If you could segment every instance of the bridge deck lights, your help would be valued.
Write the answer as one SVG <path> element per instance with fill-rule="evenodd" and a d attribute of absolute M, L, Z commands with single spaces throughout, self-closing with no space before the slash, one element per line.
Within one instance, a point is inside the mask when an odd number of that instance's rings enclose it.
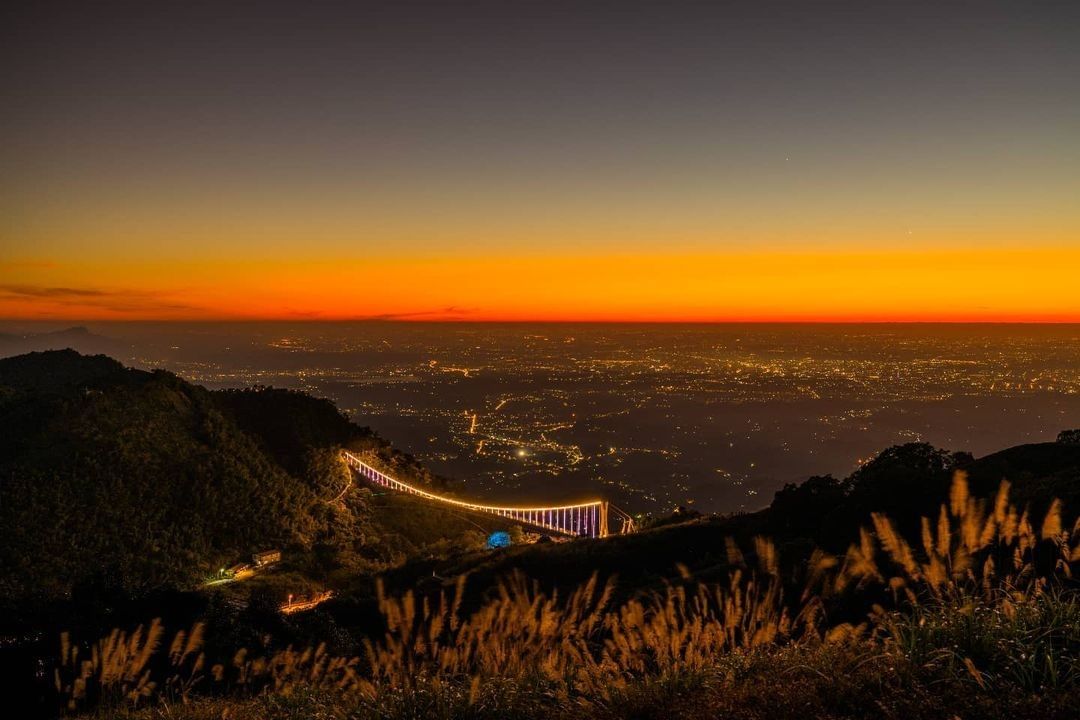
<path fill-rule="evenodd" d="M 613 511 L 622 521 L 621 533 L 626 533 L 635 531 L 635 524 L 632 517 L 604 500 L 597 500 L 560 506 L 530 507 L 493 506 L 459 500 L 429 492 L 391 477 L 364 462 L 351 452 L 342 450 L 342 456 L 348 465 L 373 483 L 384 487 L 473 511 L 497 515 L 535 526 L 570 535 L 589 537 L 605 537 L 609 534 L 608 525 L 608 514 Z M 522 448 L 519 453 L 526 452 Z"/>

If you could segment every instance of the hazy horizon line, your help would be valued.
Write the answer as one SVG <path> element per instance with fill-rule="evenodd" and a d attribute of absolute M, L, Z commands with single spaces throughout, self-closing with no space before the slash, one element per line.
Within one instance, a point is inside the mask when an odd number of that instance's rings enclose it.
<path fill-rule="evenodd" d="M 100 319 L 0 318 L 0 324 L 40 324 L 65 325 L 72 328 L 90 325 L 113 324 L 387 324 L 418 325 L 523 325 L 528 324 L 571 325 L 848 325 L 1080 325 L 1080 317 L 1067 319 L 944 319 L 924 320 L 902 319 L 744 319 L 690 320 L 660 319 L 546 319 L 516 318 L 508 319 L 375 317 L 329 318 L 295 317 L 286 316 L 261 318 L 106 318 Z"/>

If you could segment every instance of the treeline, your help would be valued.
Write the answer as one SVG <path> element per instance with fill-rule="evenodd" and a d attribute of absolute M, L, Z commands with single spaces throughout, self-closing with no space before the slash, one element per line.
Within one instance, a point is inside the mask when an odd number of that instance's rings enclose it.
<path fill-rule="evenodd" d="M 1020 445 L 979 458 L 965 452 L 949 452 L 925 443 L 911 443 L 886 449 L 847 477 L 815 476 L 799 484 L 788 484 L 777 492 L 771 505 L 760 517 L 761 531 L 778 538 L 803 538 L 818 546 L 834 551 L 842 549 L 871 513 L 887 513 L 896 520 L 901 531 L 912 535 L 920 533 L 921 517 L 945 500 L 955 472 L 963 471 L 975 493 L 991 496 L 1003 480 L 1009 482 L 1012 496 L 1030 516 L 1041 516 L 1047 512 L 1053 499 L 1060 499 L 1066 509 L 1066 520 L 1071 524 L 1080 508 L 1080 431 L 1062 431 L 1055 442 Z"/>

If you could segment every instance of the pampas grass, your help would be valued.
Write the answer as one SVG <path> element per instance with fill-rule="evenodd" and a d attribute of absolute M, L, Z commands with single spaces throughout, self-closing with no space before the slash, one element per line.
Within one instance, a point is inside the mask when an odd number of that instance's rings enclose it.
<path fill-rule="evenodd" d="M 756 658 L 829 655 L 886 665 L 969 684 L 982 693 L 1001 683 L 1032 692 L 1080 685 L 1080 603 L 1063 586 L 1080 558 L 1080 525 L 1065 531 L 1058 501 L 1037 524 L 1010 502 L 1007 482 L 990 501 L 971 497 L 964 474 L 956 473 L 948 500 L 935 516 L 923 518 L 917 539 L 904 538 L 889 518 L 876 513 L 842 557 L 814 551 L 805 572 L 805 590 L 796 598 L 785 597 L 776 547 L 764 537 L 743 549 L 732 539 L 725 545 L 732 569 L 724 583 L 696 583 L 684 567 L 663 589 L 613 604 L 615 580 L 596 577 L 566 593 L 548 592 L 519 572 L 502 580 L 490 597 L 471 613 L 462 612 L 466 578 L 436 597 L 388 594 L 378 583 L 378 608 L 387 628 L 382 636 L 365 639 L 361 657 L 331 657 L 322 646 L 257 656 L 240 649 L 230 662 L 206 667 L 201 624 L 175 634 L 165 650 L 160 621 L 126 634 L 117 630 L 84 649 L 63 634 L 56 684 L 70 711 L 102 703 L 135 708 L 155 697 L 184 702 L 198 692 L 287 697 L 296 693 L 328 693 L 364 717 L 507 717 L 582 712 L 618 715 L 631 706 L 662 711 L 667 701 L 726 683 Z M 828 610 L 833 602 L 866 599 L 866 622 L 829 623 Z"/>

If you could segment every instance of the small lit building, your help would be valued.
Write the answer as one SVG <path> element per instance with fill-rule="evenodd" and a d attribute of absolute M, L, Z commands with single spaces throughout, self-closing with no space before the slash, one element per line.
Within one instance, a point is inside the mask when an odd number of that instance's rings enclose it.
<path fill-rule="evenodd" d="M 269 550 L 253 554 L 253 561 L 256 567 L 262 567 L 276 563 L 281 560 L 281 552 L 278 550 Z"/>

